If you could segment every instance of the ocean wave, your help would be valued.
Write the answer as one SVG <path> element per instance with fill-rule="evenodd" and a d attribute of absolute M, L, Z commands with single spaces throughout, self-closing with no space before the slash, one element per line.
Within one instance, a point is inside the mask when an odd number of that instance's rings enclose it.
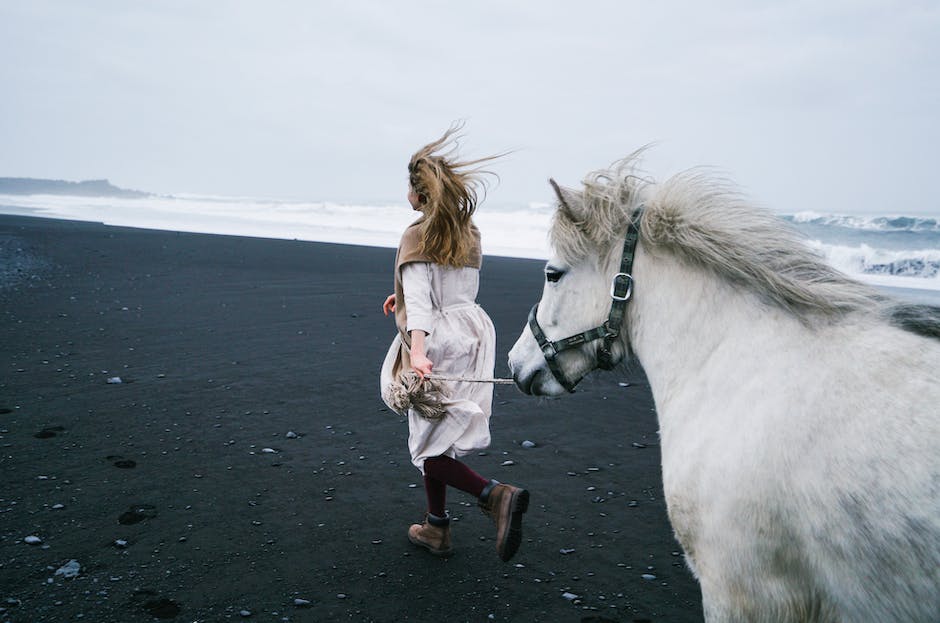
<path fill-rule="evenodd" d="M 874 248 L 868 245 L 848 246 L 827 244 L 818 240 L 813 240 L 808 243 L 833 266 L 851 275 L 875 275 L 899 277 L 910 277 L 935 281 L 940 289 L 940 249 L 900 250 L 890 250 Z"/>
<path fill-rule="evenodd" d="M 824 214 L 808 211 L 787 215 L 781 215 L 784 219 L 796 224 L 804 224 L 835 227 L 847 229 L 882 232 L 940 232 L 940 218 L 927 216 L 873 215 L 863 216 L 857 215 Z"/>

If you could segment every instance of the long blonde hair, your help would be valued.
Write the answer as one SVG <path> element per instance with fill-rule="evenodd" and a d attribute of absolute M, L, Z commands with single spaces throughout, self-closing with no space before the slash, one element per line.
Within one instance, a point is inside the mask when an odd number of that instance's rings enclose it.
<path fill-rule="evenodd" d="M 422 227 L 420 250 L 437 263 L 450 266 L 461 266 L 465 265 L 475 244 L 472 216 L 478 203 L 478 189 L 485 189 L 484 175 L 496 175 L 477 166 L 504 155 L 500 154 L 469 161 L 459 161 L 455 160 L 461 124 L 454 124 L 439 139 L 424 146 L 412 156 L 408 165 L 410 187 L 419 195 L 420 209 L 425 215 Z"/>

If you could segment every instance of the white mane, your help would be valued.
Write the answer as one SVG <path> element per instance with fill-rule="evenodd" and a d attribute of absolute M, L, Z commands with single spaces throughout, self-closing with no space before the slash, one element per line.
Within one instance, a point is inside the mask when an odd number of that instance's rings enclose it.
<path fill-rule="evenodd" d="M 746 201 L 732 184 L 700 168 L 682 173 L 659 185 L 635 174 L 639 151 L 607 168 L 586 175 L 582 191 L 563 190 L 565 203 L 556 211 L 550 233 L 553 247 L 564 258 L 575 262 L 592 255 L 603 258 L 622 239 L 629 218 L 641 203 L 645 206 L 639 227 L 642 242 L 651 253 L 666 252 L 711 272 L 808 322 L 815 318 L 836 319 L 847 314 L 873 314 L 909 330 L 926 335 L 940 335 L 940 312 L 925 306 L 899 304 L 832 268 L 806 244 L 805 239 L 783 219 Z"/>

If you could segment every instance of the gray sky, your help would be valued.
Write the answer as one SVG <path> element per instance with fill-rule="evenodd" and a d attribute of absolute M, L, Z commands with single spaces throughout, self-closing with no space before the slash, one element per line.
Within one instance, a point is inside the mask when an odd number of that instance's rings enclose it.
<path fill-rule="evenodd" d="M 417 147 L 437 137 L 453 120 L 466 119 L 464 152 L 471 157 L 513 148 L 516 152 L 494 167 L 503 180 L 488 195 L 495 205 L 549 200 L 548 175 L 568 185 L 642 145 L 656 143 L 645 159 L 647 172 L 659 179 L 699 164 L 718 166 L 759 203 L 778 211 L 940 213 L 940 3 L 911 0 L 843 0 L 776 2 L 722 0 L 533 2 L 295 1 L 0 0 L 0 175 L 71 179 L 108 178 L 117 185 L 158 192 L 264 196 L 345 202 L 404 202 L 407 158 Z"/>

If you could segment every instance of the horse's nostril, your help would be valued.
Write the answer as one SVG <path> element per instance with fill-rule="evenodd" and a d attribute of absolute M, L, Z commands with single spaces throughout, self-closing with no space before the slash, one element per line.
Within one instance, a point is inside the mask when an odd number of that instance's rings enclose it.
<path fill-rule="evenodd" d="M 513 375 L 513 379 L 515 382 L 518 389 L 527 395 L 531 395 L 531 390 L 533 381 L 535 374 L 524 376 L 514 372 Z"/>

